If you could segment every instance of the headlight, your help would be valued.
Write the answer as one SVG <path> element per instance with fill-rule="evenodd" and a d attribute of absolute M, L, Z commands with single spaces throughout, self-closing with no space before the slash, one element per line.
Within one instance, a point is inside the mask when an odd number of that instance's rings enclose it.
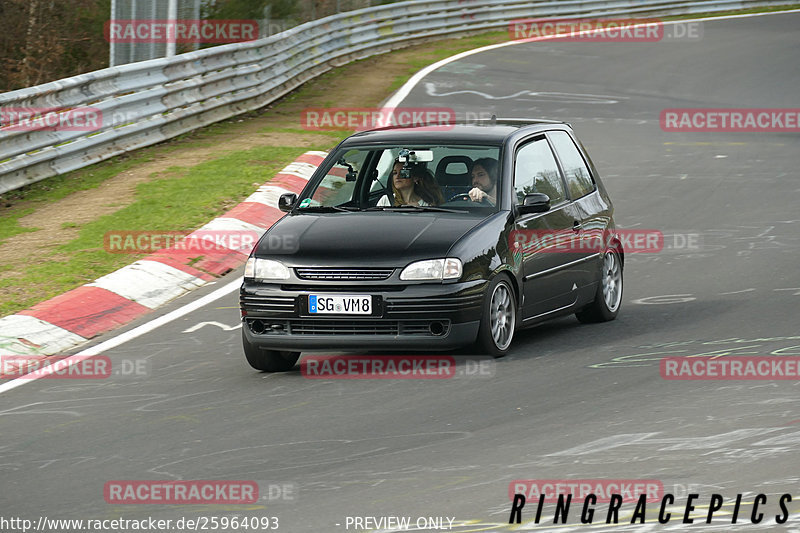
<path fill-rule="evenodd" d="M 284 280 L 289 278 L 289 269 L 281 263 L 273 260 L 250 257 L 246 263 L 244 275 L 245 278 L 252 278 L 260 280 Z"/>
<path fill-rule="evenodd" d="M 457 279 L 461 277 L 462 273 L 462 262 L 456 258 L 427 260 L 415 262 L 405 267 L 400 276 L 400 280 L 442 280 Z"/>

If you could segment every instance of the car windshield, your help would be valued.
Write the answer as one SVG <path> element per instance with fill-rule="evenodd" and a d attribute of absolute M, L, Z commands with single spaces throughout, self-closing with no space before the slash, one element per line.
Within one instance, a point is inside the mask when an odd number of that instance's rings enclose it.
<path fill-rule="evenodd" d="M 411 212 L 495 212 L 498 207 L 498 194 L 501 189 L 500 146 L 452 145 L 443 146 L 427 145 L 342 147 L 328 160 L 314 180 L 313 185 L 298 200 L 297 209 L 301 211 L 390 211 L 405 210 Z"/>

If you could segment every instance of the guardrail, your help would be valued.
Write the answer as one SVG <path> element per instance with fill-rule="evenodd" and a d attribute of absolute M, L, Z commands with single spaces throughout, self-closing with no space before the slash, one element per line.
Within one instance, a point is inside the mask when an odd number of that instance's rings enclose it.
<path fill-rule="evenodd" d="M 60 110 L 91 106 L 103 115 L 98 129 L 91 131 L 49 131 L 45 126 L 37 130 L 15 131 L 10 127 L 0 127 L 0 194 L 57 174 L 68 172 L 137 148 L 151 145 L 206 125 L 261 107 L 288 93 L 306 81 L 333 67 L 426 40 L 503 28 L 514 19 L 538 17 L 570 17 L 659 16 L 719 11 L 788 4 L 784 1 L 754 0 L 702 0 L 688 1 L 644 0 L 569 0 L 538 1 L 484 0 L 415 0 L 352 11 L 316 20 L 261 40 L 225 45 L 165 58 L 104 69 L 0 95 L 0 108 L 55 108 Z"/>

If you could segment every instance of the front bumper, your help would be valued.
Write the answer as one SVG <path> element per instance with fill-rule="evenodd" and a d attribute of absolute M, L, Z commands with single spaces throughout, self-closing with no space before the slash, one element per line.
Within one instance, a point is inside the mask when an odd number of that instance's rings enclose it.
<path fill-rule="evenodd" d="M 384 284 L 314 283 L 305 285 L 256 283 L 248 280 L 241 286 L 240 297 L 244 335 L 250 344 L 267 349 L 296 351 L 330 349 L 355 350 L 387 349 L 432 350 L 447 350 L 474 342 L 477 337 L 486 282 L 482 280 L 457 283 Z M 345 315 L 311 315 L 308 311 L 308 295 L 316 293 L 357 294 L 372 294 L 374 305 L 373 316 Z"/>

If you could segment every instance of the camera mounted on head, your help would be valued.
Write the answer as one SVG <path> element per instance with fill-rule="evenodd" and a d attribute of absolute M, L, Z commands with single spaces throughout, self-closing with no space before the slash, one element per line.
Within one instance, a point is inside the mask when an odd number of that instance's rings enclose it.
<path fill-rule="evenodd" d="M 399 153 L 396 161 L 404 164 L 400 172 L 400 177 L 405 178 L 410 178 L 412 168 L 419 165 L 427 169 L 427 162 L 433 161 L 433 152 L 430 150 L 410 150 L 406 148 L 402 148 Z"/>

